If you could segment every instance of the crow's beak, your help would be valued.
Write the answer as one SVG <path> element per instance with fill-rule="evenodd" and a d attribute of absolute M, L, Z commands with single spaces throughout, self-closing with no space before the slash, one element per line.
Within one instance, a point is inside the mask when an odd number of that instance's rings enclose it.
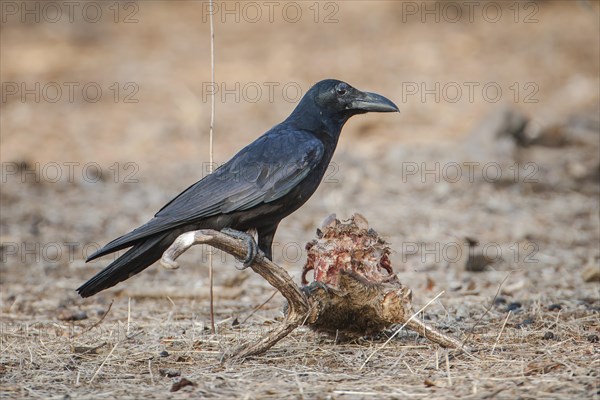
<path fill-rule="evenodd" d="M 355 99 L 351 103 L 349 108 L 360 111 L 367 112 L 399 112 L 399 108 L 390 100 L 380 95 L 375 93 L 365 92 L 358 92 Z"/>

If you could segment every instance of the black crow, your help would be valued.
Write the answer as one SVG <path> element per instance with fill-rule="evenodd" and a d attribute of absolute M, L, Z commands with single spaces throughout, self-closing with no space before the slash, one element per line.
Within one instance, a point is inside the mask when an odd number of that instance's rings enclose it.
<path fill-rule="evenodd" d="M 309 89 L 289 117 L 237 153 L 234 157 L 210 174 L 191 186 L 168 203 L 147 223 L 107 244 L 89 257 L 88 261 L 125 248 L 132 248 L 76 290 L 83 297 L 89 297 L 122 281 L 140 272 L 161 258 L 163 253 L 179 235 L 189 231 L 204 229 L 227 230 L 226 233 L 256 230 L 258 237 L 258 247 L 268 258 L 272 260 L 272 242 L 280 221 L 303 205 L 318 187 L 327 169 L 337 144 L 343 124 L 354 115 L 370 112 L 398 112 L 398 108 L 393 102 L 378 94 L 359 91 L 345 82 L 330 79 L 319 82 Z M 250 254 L 244 265 L 249 265 L 253 258 Z"/>

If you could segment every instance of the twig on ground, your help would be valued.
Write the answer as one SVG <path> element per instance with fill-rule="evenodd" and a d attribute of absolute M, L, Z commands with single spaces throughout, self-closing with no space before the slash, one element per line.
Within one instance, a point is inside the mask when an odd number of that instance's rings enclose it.
<path fill-rule="evenodd" d="M 511 314 L 511 311 L 509 310 L 500 331 L 494 344 L 491 351 L 490 355 L 493 355 L 496 347 L 498 343 L 503 332 L 507 322 Z"/>
<path fill-rule="evenodd" d="M 103 322 L 103 321 L 107 315 L 110 311 L 113 304 L 114 300 L 112 300 L 107 309 L 103 314 L 100 319 L 89 327 L 87 328 L 77 335 L 74 337 L 78 337 L 88 332 L 96 327 Z"/>

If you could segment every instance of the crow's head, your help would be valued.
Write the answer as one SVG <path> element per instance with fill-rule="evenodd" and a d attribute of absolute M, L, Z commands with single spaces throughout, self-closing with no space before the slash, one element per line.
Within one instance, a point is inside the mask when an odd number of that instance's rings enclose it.
<path fill-rule="evenodd" d="M 316 103 L 320 108 L 329 112 L 353 115 L 369 112 L 399 112 L 398 107 L 390 100 L 376 93 L 363 92 L 344 82 L 338 80 L 328 79 L 318 83 L 311 88 L 307 94 L 313 96 Z"/>
<path fill-rule="evenodd" d="M 398 108 L 393 102 L 379 94 L 361 91 L 342 81 L 330 79 L 317 82 L 304 96 L 290 117 L 295 120 L 314 126 L 314 123 L 320 122 L 329 127 L 341 129 L 343 125 L 351 116 L 371 112 L 399 112 Z"/>

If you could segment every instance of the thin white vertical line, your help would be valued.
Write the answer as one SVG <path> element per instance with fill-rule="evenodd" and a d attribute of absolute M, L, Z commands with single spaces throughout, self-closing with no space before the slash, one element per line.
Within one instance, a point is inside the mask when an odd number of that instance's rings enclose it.
<path fill-rule="evenodd" d="M 214 52 L 214 24 L 213 20 L 214 8 L 213 0 L 210 0 L 209 4 L 210 16 L 210 48 L 211 70 L 211 86 L 213 89 L 211 92 L 211 114 L 209 136 L 209 172 L 213 173 L 213 134 L 215 118 L 215 95 L 214 91 L 215 79 Z M 210 301 L 210 310 L 211 330 L 214 335 L 216 332 L 214 318 L 214 306 L 213 283 L 213 266 L 212 249 L 209 253 L 209 279 Z"/>

